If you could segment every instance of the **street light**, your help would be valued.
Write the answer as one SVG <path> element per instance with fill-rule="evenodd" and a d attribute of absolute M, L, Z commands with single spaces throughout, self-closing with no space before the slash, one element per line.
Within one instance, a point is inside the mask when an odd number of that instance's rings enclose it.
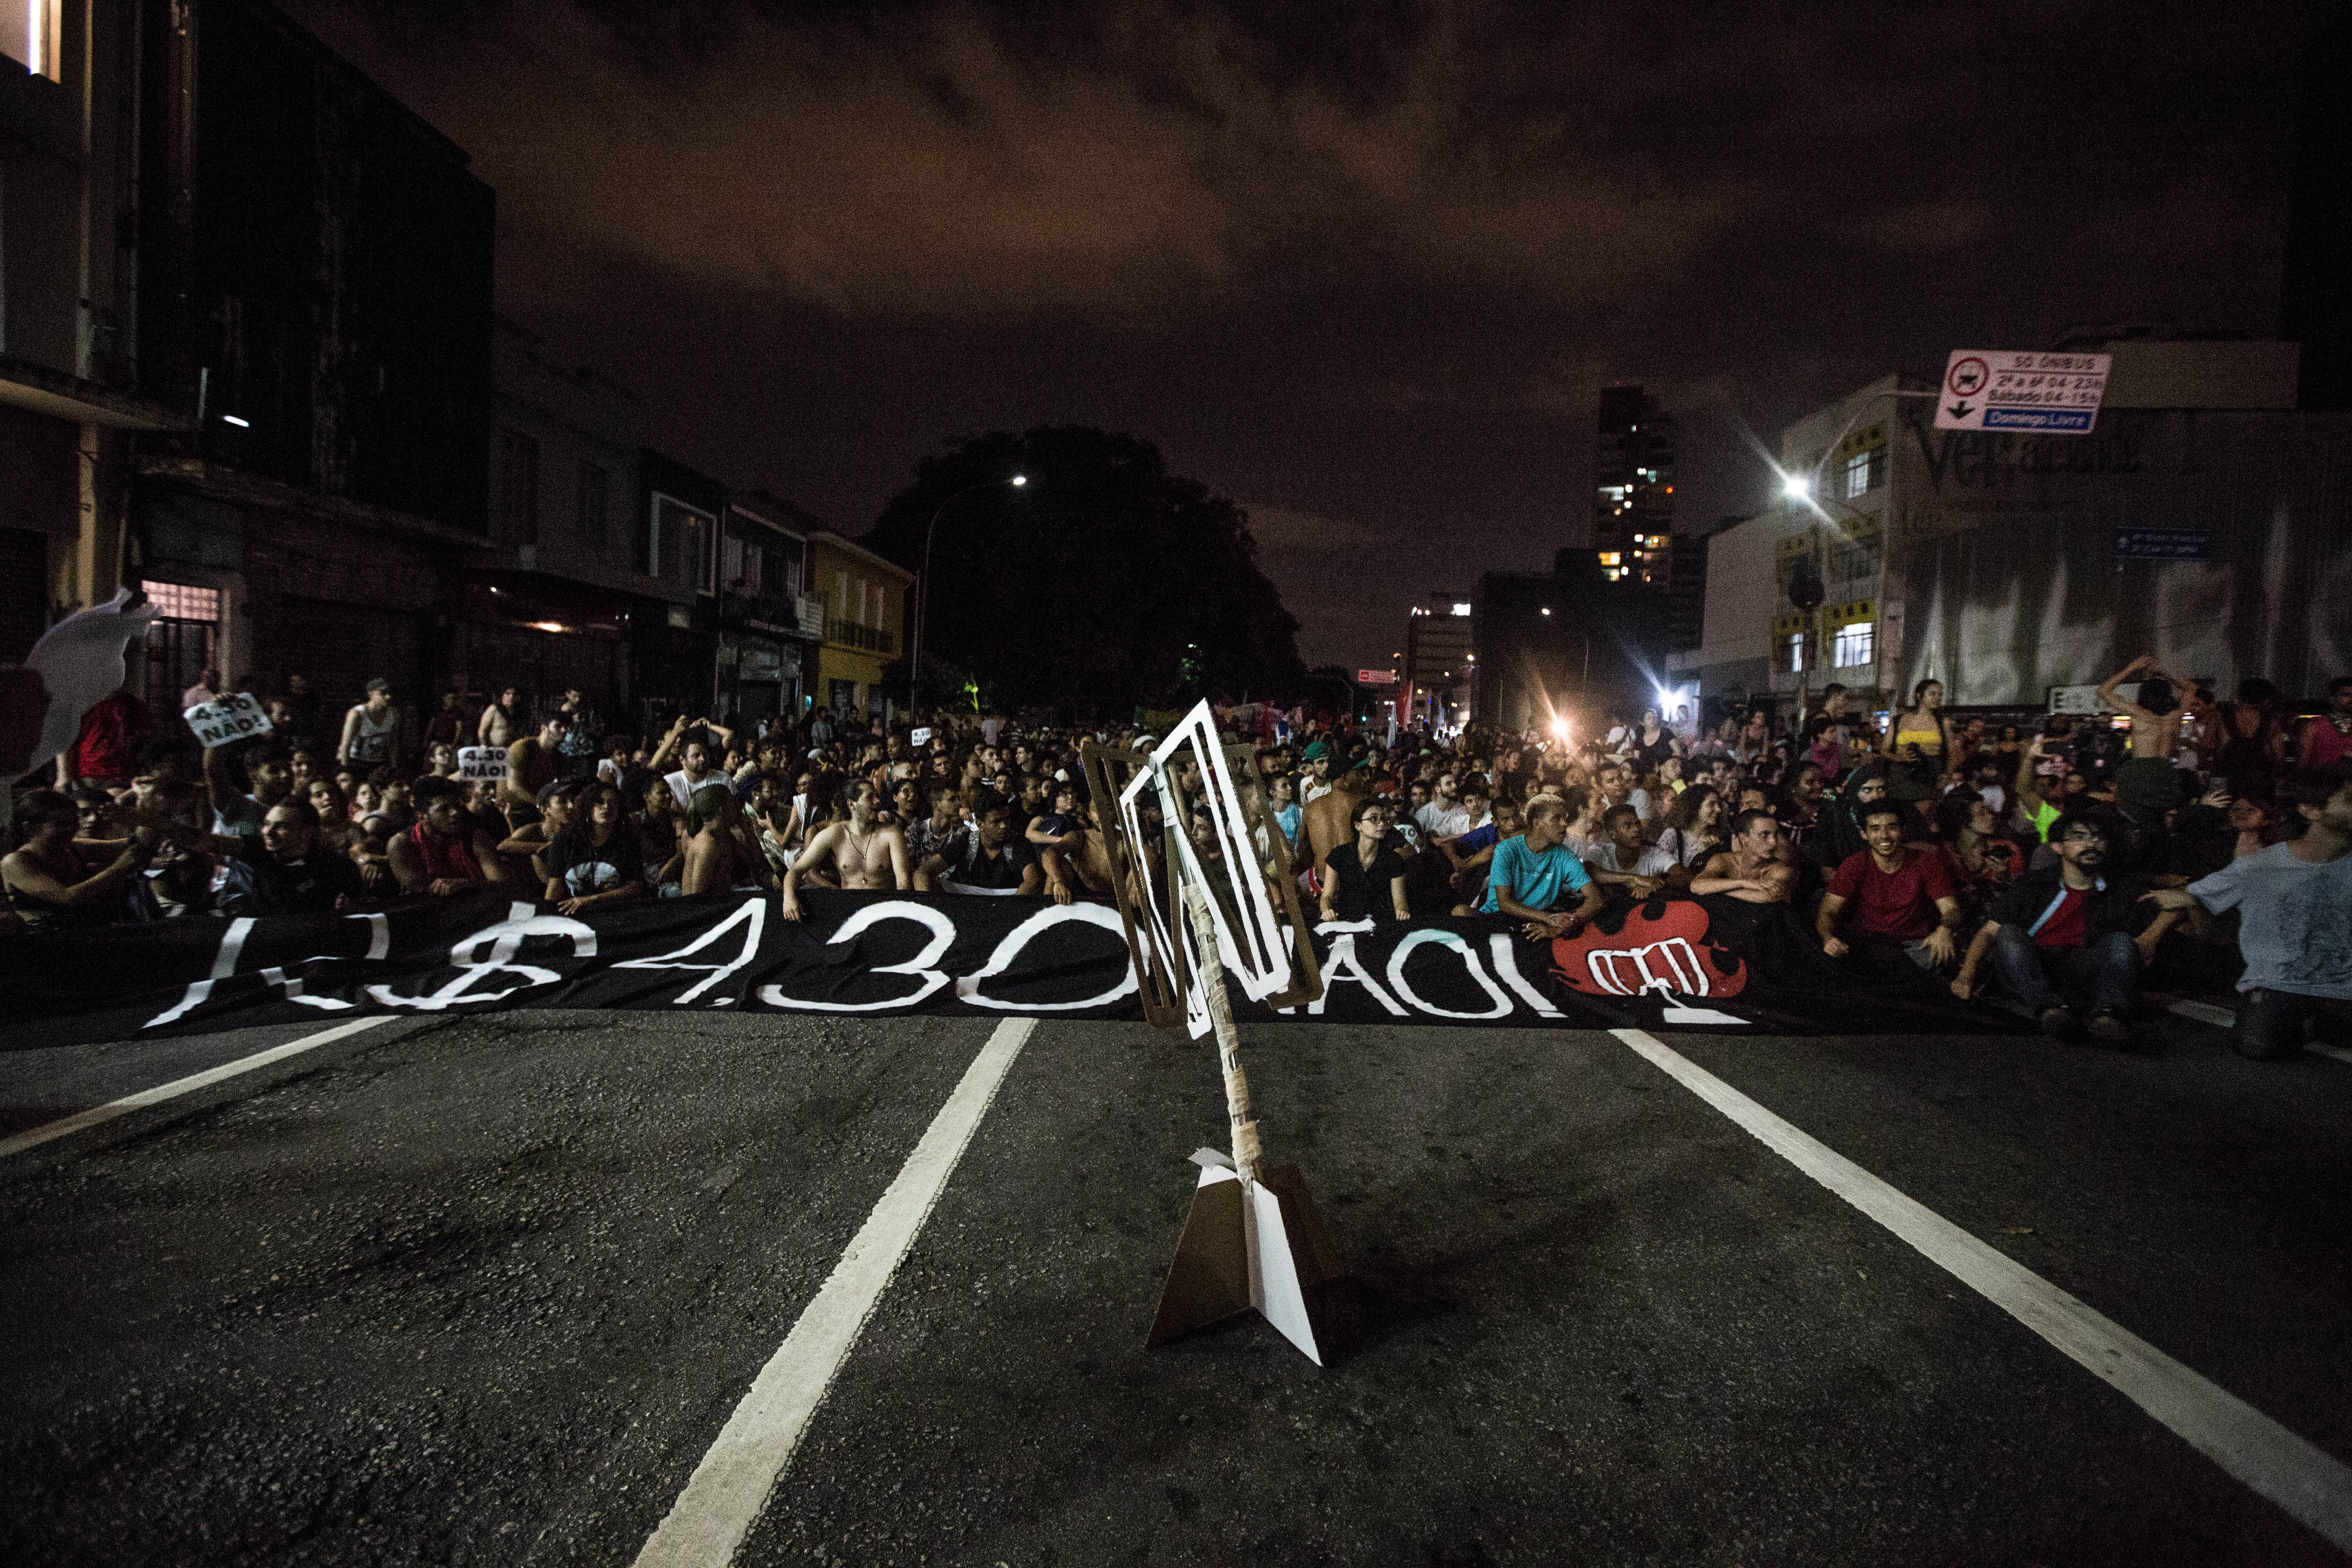
<path fill-rule="evenodd" d="M 1005 479 L 980 481 L 951 494 L 940 504 L 927 524 L 922 570 L 918 585 L 918 611 L 910 658 L 909 694 L 910 707 L 919 701 L 921 658 L 927 625 L 930 557 L 933 535 L 941 515 L 959 499 L 980 490 L 1008 486 L 1016 489 L 1026 486 L 1026 475 L 1016 473 Z"/>

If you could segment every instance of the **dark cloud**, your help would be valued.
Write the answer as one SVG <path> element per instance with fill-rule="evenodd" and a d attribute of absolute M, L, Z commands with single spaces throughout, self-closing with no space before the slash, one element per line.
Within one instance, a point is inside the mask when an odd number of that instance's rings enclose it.
<path fill-rule="evenodd" d="M 1731 418 L 1764 431 L 1888 369 L 1928 369 L 1957 342 L 2032 346 L 2078 321 L 2133 317 L 2265 333 L 2274 323 L 2292 66 L 2314 8 L 2169 4 L 1833 5 L 1050 4 L 383 4 L 298 0 L 289 8 L 462 143 L 500 195 L 502 305 L 566 353 L 614 372 L 646 395 L 656 441 L 734 481 L 774 487 L 860 530 L 923 452 L 961 430 L 1090 421 L 1158 439 L 1176 467 L 1248 503 L 1310 661 L 1386 659 L 1412 595 L 1543 560 L 1582 529 L 1594 393 L 1610 380 L 1643 381 L 1684 416 L 1685 525 L 1759 504 L 1761 489 Z"/>

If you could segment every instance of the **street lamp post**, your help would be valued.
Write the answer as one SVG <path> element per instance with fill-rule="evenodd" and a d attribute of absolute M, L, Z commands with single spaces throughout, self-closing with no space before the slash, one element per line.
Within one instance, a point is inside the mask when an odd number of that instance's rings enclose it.
<path fill-rule="evenodd" d="M 972 492 L 1004 486 L 1024 488 L 1027 481 L 1025 474 L 1014 474 L 1006 479 L 987 480 L 970 485 L 946 498 L 935 510 L 927 525 L 922 571 L 919 578 L 917 616 L 910 656 L 909 695 L 910 710 L 919 700 L 920 666 L 927 626 L 930 558 L 933 536 L 940 519 L 953 502 Z"/>

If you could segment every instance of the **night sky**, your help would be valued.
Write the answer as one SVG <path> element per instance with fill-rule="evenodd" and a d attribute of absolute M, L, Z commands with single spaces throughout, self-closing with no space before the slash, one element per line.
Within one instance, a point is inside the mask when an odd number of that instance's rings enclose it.
<path fill-rule="evenodd" d="M 1243 501 L 1311 663 L 1389 664 L 1411 599 L 1497 569 L 1535 569 L 1583 535 L 1597 388 L 1641 382 L 1683 421 L 1678 531 L 1766 505 L 1769 477 L 1742 442 L 1893 369 L 1932 375 L 1951 346 L 2032 348 L 2089 321 L 2275 334 L 2296 54 L 2326 7 L 2200 3 L 1673 5 L 1553 4 L 695 4 L 639 0 L 285 0 L 287 9 L 466 148 L 499 200 L 499 305 L 560 357 L 612 374 L 644 397 L 645 440 L 737 486 L 775 489 L 853 534 L 866 529 L 921 455 L 970 430 L 1094 423 L 1158 441 L 1175 468 Z"/>

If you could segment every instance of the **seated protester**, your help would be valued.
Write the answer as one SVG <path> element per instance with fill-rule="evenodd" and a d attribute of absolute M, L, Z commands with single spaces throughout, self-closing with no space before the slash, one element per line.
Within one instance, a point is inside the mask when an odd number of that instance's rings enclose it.
<path fill-rule="evenodd" d="M 1711 785 L 1693 784 L 1668 805 L 1655 847 L 1668 855 L 1670 862 L 1664 874 L 1670 886 L 1679 889 L 1687 887 L 1689 880 L 1723 845 L 1720 825 L 1726 814 L 1725 796 Z"/>
<path fill-rule="evenodd" d="M 499 856 L 497 844 L 465 811 L 459 787 L 452 781 L 430 780 L 416 792 L 423 807 L 420 820 L 388 844 L 388 863 L 404 895 L 448 896 L 512 880 L 509 871 Z"/>
<path fill-rule="evenodd" d="M 673 790 L 665 777 L 649 773 L 643 780 L 637 799 L 643 809 L 636 825 L 645 856 L 648 883 L 657 897 L 674 897 L 678 895 L 684 863 L 683 814 L 679 811 Z"/>
<path fill-rule="evenodd" d="M 566 777 L 566 763 L 560 748 L 572 721 L 560 709 L 545 716 L 536 733 L 515 741 L 508 747 L 509 777 L 500 785 L 500 799 L 506 805 L 531 805 L 546 788 Z"/>
<path fill-rule="evenodd" d="M 556 833 L 539 859 L 544 866 L 543 896 L 567 916 L 604 906 L 637 901 L 648 896 L 642 845 L 616 787 L 601 780 L 579 785 L 565 825 Z"/>
<path fill-rule="evenodd" d="M 412 787 L 388 766 L 377 769 L 369 779 L 374 795 L 372 807 L 360 815 L 356 826 L 361 837 L 379 848 L 414 824 L 415 819 Z"/>
<path fill-rule="evenodd" d="M 1076 811 L 1076 786 L 1067 782 L 1055 782 L 1045 804 L 1051 808 L 1033 816 L 1023 835 L 1037 854 L 1048 889 L 1058 903 L 1073 903 L 1080 884 L 1073 861 L 1084 852 L 1087 826 Z"/>
<path fill-rule="evenodd" d="M 911 890 L 911 879 L 904 837 L 897 827 L 877 822 L 878 794 L 871 781 L 858 776 L 847 784 L 845 795 L 848 820 L 832 823 L 812 835 L 805 847 L 784 878 L 780 896 L 782 919 L 798 921 L 803 918 L 797 894 L 799 886 L 812 872 L 829 866 L 835 868 L 844 890 L 893 888 L 900 891 Z"/>
<path fill-rule="evenodd" d="M 1806 848 L 1807 840 L 1821 829 L 1825 814 L 1831 808 L 1827 804 L 1824 774 L 1817 763 L 1806 760 L 1792 771 L 1775 810 L 1783 841 L 1796 850 L 1800 866 L 1811 863 Z"/>
<path fill-rule="evenodd" d="M 1849 774 L 1838 796 L 1824 803 L 1815 828 L 1806 835 L 1801 847 L 1801 856 L 1825 878 L 1864 849 L 1860 812 L 1889 798 L 1887 776 L 1881 768 L 1871 766 L 1859 769 Z"/>
<path fill-rule="evenodd" d="M 1958 786 L 1939 797 L 1931 813 L 1937 843 L 1945 850 L 1956 880 L 1966 889 L 1993 892 L 2006 887 L 2025 870 L 2023 851 L 2000 835 L 1998 815 L 1991 804 L 1972 789 Z"/>
<path fill-rule="evenodd" d="M 1797 869 L 1786 858 L 1777 819 L 1770 811 L 1749 807 L 1731 818 L 1727 848 L 1710 857 L 1688 887 L 1694 896 L 1725 895 L 1745 902 L 1762 904 L 1788 903 L 1792 900 L 1799 880 Z"/>
<path fill-rule="evenodd" d="M 1602 906 L 1602 893 L 1563 842 L 1569 816 L 1565 807 L 1556 797 L 1539 796 L 1527 805 L 1525 833 L 1500 841 L 1492 863 L 1483 912 L 1518 918 L 1531 941 L 1574 935 Z M 1556 908 L 1570 894 L 1581 894 L 1580 904 L 1570 910 Z"/>
<path fill-rule="evenodd" d="M 2340 1027 L 2352 1023 L 2352 770 L 2340 763 L 2327 769 L 2299 772 L 2280 782 L 2275 795 L 2289 838 L 2239 858 L 2183 889 L 2163 889 L 2145 895 L 2163 910 L 2182 911 L 2201 933 L 2210 915 L 2240 909 L 2239 946 L 2246 966 L 2238 983 L 2240 1000 L 2231 1038 L 2233 1048 L 2252 1059 L 2273 1059 L 2299 1051 L 2305 1035 L 2326 1019 Z"/>
<path fill-rule="evenodd" d="M 264 918 L 329 912 L 362 901 L 366 889 L 356 864 L 320 843 L 319 814 L 306 803 L 286 798 L 267 808 L 257 837 L 237 837 L 215 897 L 215 909 L 226 916 Z"/>
<path fill-rule="evenodd" d="M 1479 820 L 1466 807 L 1459 795 L 1457 773 L 1452 769 L 1440 770 L 1431 784 L 1428 801 L 1412 811 L 1412 822 L 1422 829 L 1423 838 L 1451 838 L 1467 832 Z"/>
<path fill-rule="evenodd" d="M 1301 755 L 1302 767 L 1305 779 L 1301 794 L 1302 804 L 1310 805 L 1332 789 L 1333 755 L 1329 743 L 1318 739 L 1307 746 Z"/>
<path fill-rule="evenodd" d="M 161 844 L 158 829 L 145 826 L 132 828 L 117 851 L 103 860 L 87 859 L 74 846 L 79 815 L 72 799 L 56 791 L 35 790 L 24 796 L 16 806 L 16 821 L 23 837 L 21 846 L 0 860 L 0 888 L 5 888 L 8 906 L 28 924 L 93 925 L 111 922 L 126 910 L 126 896 Z"/>
<path fill-rule="evenodd" d="M 921 787 L 915 780 L 909 778 L 898 781 L 892 785 L 889 795 L 890 805 L 877 818 L 907 833 L 927 815 L 923 801 Z"/>
<path fill-rule="evenodd" d="M 973 821 L 927 858 L 921 871 L 934 889 L 948 893 L 1037 894 L 1043 889 L 1043 872 L 1027 841 L 1013 832 L 1009 804 L 993 793 L 981 795 Z"/>
<path fill-rule="evenodd" d="M 742 810 L 727 781 L 716 778 L 696 790 L 688 808 L 680 892 L 684 896 L 719 891 L 764 889 L 770 883 L 765 858 L 754 845 Z"/>
<path fill-rule="evenodd" d="M 2095 816 L 2077 810 L 2053 826 L 2050 839 L 2060 864 L 2022 876 L 2003 890 L 1971 942 L 1950 988 L 1957 997 L 1970 998 L 1986 953 L 1992 954 L 2003 990 L 2055 1037 L 2074 1037 L 2086 1016 L 2088 1034 L 2100 1041 L 2116 1044 L 2127 1038 L 2138 969 L 2152 954 L 2165 930 L 2179 917 L 2151 912 L 2142 901 L 2143 884 L 2124 875 L 2105 876 L 2108 845 L 2106 827 Z"/>
<path fill-rule="evenodd" d="M 1387 843 L 1391 810 L 1383 798 L 1369 795 L 1357 800 L 1350 816 L 1352 839 L 1331 848 L 1324 859 L 1320 896 L 1320 918 L 1325 921 L 1405 921 L 1411 918 L 1406 890 L 1412 865 Z"/>
<path fill-rule="evenodd" d="M 1569 841 L 1591 877 L 1608 889 L 1622 889 L 1637 900 L 1645 900 L 1664 888 L 1666 876 L 1677 865 L 1670 849 L 1646 845 L 1643 840 L 1641 820 L 1635 807 L 1627 802 L 1608 808 L 1601 825 L 1601 837 L 1591 842 Z"/>
<path fill-rule="evenodd" d="M 957 790 L 943 785 L 934 790 L 929 814 L 906 830 L 909 862 L 915 868 L 915 890 L 933 892 L 927 868 L 935 858 L 943 860 L 952 853 L 957 839 L 966 831 L 961 795 Z"/>
<path fill-rule="evenodd" d="M 1296 779 L 1287 773 L 1276 773 L 1268 780 L 1267 790 L 1275 821 L 1286 840 L 1295 847 L 1299 845 L 1303 810 Z"/>
<path fill-rule="evenodd" d="M 1502 839 L 1517 836 L 1523 829 L 1521 808 L 1507 799 L 1493 802 L 1489 820 L 1458 838 L 1438 847 L 1454 871 L 1453 888 L 1459 900 L 1450 912 L 1458 918 L 1477 914 L 1477 906 L 1484 901 L 1496 847 Z"/>
<path fill-rule="evenodd" d="M 1939 851 L 1906 846 L 1905 832 L 1913 814 L 1895 800 L 1883 800 L 1863 809 L 1865 849 L 1845 861 L 1832 877 L 1815 921 L 1825 954 L 1841 958 L 1858 947 L 1869 954 L 1900 952 L 1924 970 L 1951 965 L 1958 957 L 1955 928 L 1961 916 L 1958 893 Z M 1838 934 L 1839 917 L 1852 903 L 1851 941 Z"/>
<path fill-rule="evenodd" d="M 497 847 L 499 853 L 520 863 L 528 859 L 532 885 L 544 885 L 552 876 L 544 855 L 555 837 L 570 826 L 581 787 L 565 781 L 554 781 L 543 787 L 538 798 L 538 819 L 515 827 Z"/>
<path fill-rule="evenodd" d="M 231 778 L 230 746 L 207 747 L 203 755 L 203 772 L 213 816 L 211 832 L 258 840 L 263 817 L 268 808 L 291 797 L 293 789 L 292 753 L 282 746 L 264 744 L 252 750 L 244 761 L 252 793 L 238 791 Z"/>

